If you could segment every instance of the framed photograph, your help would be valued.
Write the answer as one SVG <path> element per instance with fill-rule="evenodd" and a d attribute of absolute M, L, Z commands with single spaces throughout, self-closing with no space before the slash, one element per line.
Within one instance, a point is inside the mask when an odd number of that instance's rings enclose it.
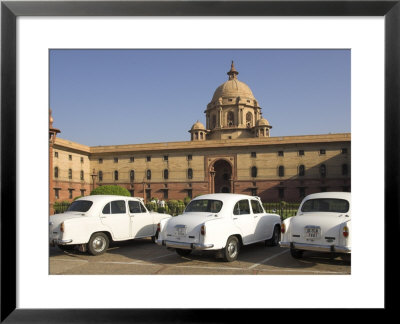
<path fill-rule="evenodd" d="M 398 226 L 389 226 L 388 217 L 399 213 L 398 195 L 399 108 L 400 1 L 318 1 L 132 1 L 118 2 L 98 1 L 88 2 L 72 1 L 3 1 L 1 5 L 2 44 L 1 145 L 2 172 L 1 223 L 1 320 L 8 322 L 26 322 L 35 321 L 84 323 L 90 321 L 117 322 L 171 322 L 222 321 L 239 310 L 258 311 L 283 308 L 370 308 L 387 309 L 392 305 L 387 297 L 390 287 L 384 286 L 393 271 L 387 264 L 391 254 L 391 239 L 397 234 Z M 49 82 L 55 67 L 51 55 L 79 50 L 89 52 L 99 50 L 109 53 L 128 49 L 136 53 L 140 50 L 144 56 L 174 54 L 183 65 L 184 50 L 200 55 L 228 50 L 240 52 L 279 50 L 338 50 L 351 53 L 351 178 L 353 225 L 354 231 L 350 275 L 287 275 L 289 271 L 266 276 L 200 275 L 94 275 L 76 271 L 74 275 L 53 275 L 49 268 L 48 232 L 49 196 L 49 171 L 52 178 L 53 167 L 49 163 L 49 111 L 53 98 L 49 97 Z M 235 65 L 228 62 L 230 80 L 237 77 Z M 321 301 L 321 287 L 329 287 L 330 296 Z M 217 191 L 230 190 L 233 184 L 227 180 Z M 190 140 L 211 135 L 192 131 Z M 288 291 L 302 291 L 301 298 L 290 298 Z M 79 120 L 79 112 L 71 111 L 70 121 Z M 149 190 L 143 181 L 142 195 L 145 200 Z M 86 261 L 77 254 L 71 265 Z M 202 312 L 206 308 L 215 310 L 211 318 Z M 68 111 L 68 94 L 64 94 L 65 111 Z M 65 72 L 75 73 L 67 64 L 63 68 Z M 256 133 L 265 135 L 269 128 L 265 127 Z M 207 119 L 207 128 L 214 123 L 210 115 Z M 247 116 L 248 127 L 252 126 L 252 115 Z M 168 199 L 168 189 L 159 191 Z M 87 174 L 81 171 L 81 179 L 91 175 Z M 258 187 L 254 184 L 250 189 L 255 193 Z M 132 192 L 140 191 L 132 183 Z M 368 281 L 368 293 L 362 291 Z M 57 132 L 57 118 L 52 128 Z M 192 194 L 192 187 L 184 192 Z M 198 107 L 199 118 L 203 111 Z M 164 172 L 164 178 L 172 175 Z M 164 156 L 164 165 L 169 157 Z"/>

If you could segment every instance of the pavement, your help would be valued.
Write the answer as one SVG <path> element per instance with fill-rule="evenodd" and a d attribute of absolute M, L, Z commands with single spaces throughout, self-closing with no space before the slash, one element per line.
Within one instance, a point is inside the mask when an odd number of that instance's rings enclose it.
<path fill-rule="evenodd" d="M 114 275 L 128 274 L 137 275 L 225 275 L 351 275 L 351 261 L 343 260 L 341 256 L 324 253 L 306 251 L 302 259 L 294 259 L 287 248 L 265 246 L 263 242 L 242 247 L 237 260 L 233 262 L 225 262 L 222 258 L 217 258 L 215 252 L 209 251 L 194 251 L 189 255 L 184 257 L 180 256 L 173 250 L 169 250 L 152 242 L 150 238 L 140 239 L 111 243 L 107 252 L 96 257 L 76 250 L 65 252 L 56 247 L 49 247 L 49 274 L 54 275 L 76 274 L 81 275 L 86 274 L 99 275 L 103 274 Z"/>

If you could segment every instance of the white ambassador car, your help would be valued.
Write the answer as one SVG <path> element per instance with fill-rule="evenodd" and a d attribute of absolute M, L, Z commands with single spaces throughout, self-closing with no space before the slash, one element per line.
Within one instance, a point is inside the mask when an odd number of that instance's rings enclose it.
<path fill-rule="evenodd" d="M 351 193 L 345 192 L 324 192 L 309 195 L 305 197 L 300 205 L 296 215 L 284 220 L 282 227 L 282 236 L 280 244 L 281 247 L 289 247 L 293 258 L 301 258 L 304 251 L 308 250 L 313 251 L 341 253 L 350 255 L 351 251 Z"/>
<path fill-rule="evenodd" d="M 78 245 L 80 250 L 85 252 L 87 250 L 93 255 L 98 255 L 103 253 L 107 250 L 110 241 L 120 241 L 151 236 L 154 242 L 158 234 L 157 229 L 157 224 L 163 219 L 171 217 L 170 215 L 157 213 L 148 211 L 140 198 L 111 195 L 94 195 L 82 197 L 74 201 L 65 213 L 50 215 L 49 242 L 51 246 L 57 246 L 64 250 L 71 249 Z"/>
<path fill-rule="evenodd" d="M 259 198 L 245 195 L 217 193 L 199 196 L 192 200 L 188 205 L 182 215 L 162 220 L 159 225 L 159 233 L 157 244 L 175 249 L 178 254 L 182 256 L 190 254 L 192 250 L 213 250 L 221 252 L 225 260 L 230 262 L 236 260 L 241 245 L 246 245 L 264 240 L 269 245 L 279 245 L 281 219 L 279 215 L 265 213 Z"/>

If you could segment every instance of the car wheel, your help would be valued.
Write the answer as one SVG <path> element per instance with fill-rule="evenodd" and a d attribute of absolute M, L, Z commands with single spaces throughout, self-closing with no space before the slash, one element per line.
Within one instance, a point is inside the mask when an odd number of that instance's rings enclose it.
<path fill-rule="evenodd" d="M 238 239 L 236 236 L 232 236 L 228 238 L 226 245 L 224 249 L 223 254 L 225 261 L 231 262 L 236 260 L 238 256 L 240 247 L 240 244 Z"/>
<path fill-rule="evenodd" d="M 185 256 L 189 255 L 192 251 L 193 250 L 187 249 L 176 249 L 176 253 L 181 256 Z"/>
<path fill-rule="evenodd" d="M 279 226 L 275 226 L 274 229 L 272 238 L 265 241 L 265 245 L 268 246 L 277 246 L 279 244 L 281 232 Z"/>
<path fill-rule="evenodd" d="M 290 251 L 292 257 L 298 259 L 302 258 L 304 251 L 295 249 L 293 248 L 291 248 Z"/>
<path fill-rule="evenodd" d="M 154 236 L 151 237 L 152 242 L 155 243 L 156 243 L 157 237 L 158 239 L 159 232 L 157 231 Z"/>
<path fill-rule="evenodd" d="M 69 251 L 74 250 L 75 246 L 76 245 L 57 245 L 59 249 L 60 248 L 63 251 Z"/>
<path fill-rule="evenodd" d="M 109 240 L 106 234 L 100 232 L 92 235 L 89 241 L 88 245 L 88 249 L 91 255 L 99 255 L 104 253 L 107 249 L 109 245 Z"/>

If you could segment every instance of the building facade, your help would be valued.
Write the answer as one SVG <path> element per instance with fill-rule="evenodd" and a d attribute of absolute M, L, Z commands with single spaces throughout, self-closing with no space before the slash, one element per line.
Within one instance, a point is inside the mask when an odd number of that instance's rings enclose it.
<path fill-rule="evenodd" d="M 189 129 L 190 141 L 179 142 L 102 146 L 91 147 L 56 137 L 53 141 L 50 162 L 51 169 L 50 202 L 71 200 L 77 196 L 87 195 L 96 186 L 113 184 L 128 188 L 132 196 L 138 196 L 148 200 L 155 197 L 161 200 L 191 198 L 201 194 L 217 192 L 229 192 L 260 196 L 263 201 L 286 201 L 297 202 L 307 194 L 324 191 L 350 191 L 351 149 L 351 133 L 271 137 L 271 126 L 261 113 L 261 108 L 249 87 L 238 79 L 238 74 L 232 62 L 227 81 L 217 88 L 205 111 L 206 127 L 199 120 Z"/>

